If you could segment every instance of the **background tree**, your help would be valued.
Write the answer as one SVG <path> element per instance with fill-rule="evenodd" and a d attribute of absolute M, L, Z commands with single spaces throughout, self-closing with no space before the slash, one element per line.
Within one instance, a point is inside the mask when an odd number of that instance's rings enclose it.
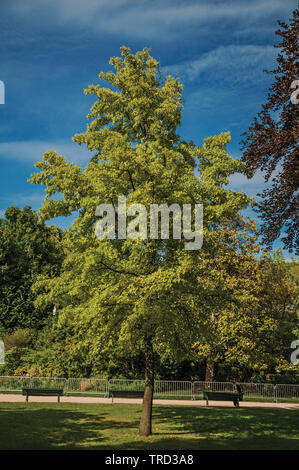
<path fill-rule="evenodd" d="M 53 226 L 49 227 L 39 220 L 37 215 L 28 205 L 22 210 L 12 205 L 6 210 L 4 219 L 0 219 L 0 329 L 4 332 L 11 332 L 18 328 L 31 328 L 40 329 L 45 323 L 48 317 L 52 313 L 51 308 L 45 311 L 42 307 L 37 310 L 34 306 L 34 295 L 30 289 L 38 274 L 45 273 L 50 277 L 58 273 L 62 255 L 61 241 L 63 232 L 57 227 Z"/>
<path fill-rule="evenodd" d="M 298 104 L 291 102 L 291 95 L 294 91 L 292 84 L 298 77 L 298 60 L 299 10 L 295 9 L 288 24 L 279 21 L 280 28 L 275 33 L 282 38 L 282 42 L 274 46 L 282 49 L 277 58 L 277 68 L 266 73 L 274 75 L 275 79 L 269 91 L 266 104 L 262 106 L 262 110 L 253 121 L 248 131 L 242 134 L 246 137 L 242 140 L 243 160 L 254 172 L 258 169 L 265 171 L 265 181 L 268 182 L 271 176 L 273 177 L 270 188 L 265 189 L 261 194 L 261 201 L 258 205 L 258 210 L 263 220 L 262 230 L 264 237 L 264 242 L 267 246 L 271 246 L 274 240 L 280 236 L 281 231 L 285 230 L 285 235 L 282 239 L 285 247 L 291 252 L 295 249 L 298 253 L 298 209 L 299 203 L 298 188 L 299 184 L 298 157 L 298 140 L 299 136 L 298 119 Z"/>
<path fill-rule="evenodd" d="M 66 235 L 65 242 L 66 255 L 60 276 L 52 280 L 42 276 L 35 284 L 36 292 L 40 292 L 36 305 L 57 305 L 60 325 L 73 326 L 73 350 L 82 349 L 94 356 L 109 352 L 115 345 L 127 355 L 143 354 L 145 365 L 145 390 L 139 432 L 142 436 L 151 434 L 151 420 L 154 380 L 155 352 L 161 356 L 162 352 L 179 360 L 190 357 L 193 345 L 201 333 L 204 316 L 198 307 L 198 297 L 192 297 L 194 282 L 195 252 L 185 250 L 184 241 L 172 238 L 168 240 L 161 239 L 161 226 L 157 240 L 118 238 L 118 227 L 114 239 L 99 240 L 95 235 L 96 209 L 99 203 L 112 203 L 118 215 L 118 196 L 127 196 L 127 208 L 136 203 L 144 204 L 149 215 L 150 204 L 204 204 L 204 239 L 210 244 L 208 233 L 217 228 L 219 222 L 234 219 L 240 209 L 247 207 L 249 200 L 244 194 L 225 189 L 229 176 L 235 172 L 245 172 L 245 164 L 229 156 L 225 148 L 231 139 L 228 133 L 206 139 L 202 147 L 183 141 L 175 131 L 181 120 L 181 99 L 182 85 L 170 76 L 161 77 L 157 62 L 150 55 L 148 49 L 132 54 L 128 48 L 121 47 L 122 56 L 110 60 L 116 72 L 100 73 L 99 78 L 107 81 L 110 87 L 90 86 L 85 92 L 97 97 L 89 115 L 92 120 L 85 133 L 75 136 L 74 140 L 94 152 L 85 170 L 68 162 L 54 151 L 47 152 L 36 166 L 42 171 L 32 176 L 31 183 L 46 185 L 46 199 L 40 212 L 43 219 L 80 212 Z M 63 200 L 50 199 L 56 193 L 61 193 Z M 194 173 L 198 164 L 199 177 Z"/>
<path fill-rule="evenodd" d="M 296 312 L 296 305 L 298 301 L 298 264 L 286 262 L 280 249 L 272 253 L 264 252 L 258 263 L 258 268 L 256 272 L 256 279 L 251 288 L 251 292 L 254 299 L 248 310 L 247 321 L 243 321 L 246 326 L 246 334 L 242 335 L 247 346 L 242 352 L 242 341 L 231 343 L 231 357 L 236 358 L 249 370 L 250 374 L 259 371 L 272 374 L 293 374 L 296 370 L 290 362 L 290 345 L 295 337 L 293 331 L 297 323 Z"/>
<path fill-rule="evenodd" d="M 208 250 L 201 250 L 198 254 L 198 263 L 196 271 L 198 278 L 198 289 L 201 295 L 200 308 L 209 311 L 206 333 L 202 335 L 197 344 L 197 350 L 199 358 L 205 358 L 206 364 L 205 381 L 215 381 L 215 367 L 217 363 L 224 360 L 224 354 L 227 348 L 227 338 L 223 339 L 223 327 L 228 328 L 227 332 L 230 341 L 240 341 L 240 331 L 236 328 L 237 324 L 244 324 L 244 307 L 252 307 L 252 286 L 256 279 L 257 261 L 255 257 L 260 247 L 256 244 L 257 236 L 255 223 L 251 220 L 245 221 L 241 216 L 235 221 L 221 225 L 218 231 L 213 233 L 213 241 Z M 236 318 L 232 322 L 232 313 L 234 309 Z"/>
<path fill-rule="evenodd" d="M 206 260 L 210 269 L 209 279 L 211 284 L 209 290 L 215 294 L 215 309 L 212 313 L 210 327 L 202 342 L 198 346 L 199 356 L 204 357 L 208 354 L 207 372 L 206 378 L 212 381 L 214 368 L 221 363 L 227 365 L 228 378 L 248 381 L 253 374 L 262 373 L 278 374 L 283 373 L 295 374 L 296 369 L 290 362 L 290 345 L 295 336 L 293 331 L 297 324 L 296 307 L 298 292 L 298 276 L 295 272 L 298 265 L 289 263 L 285 261 L 281 252 L 269 253 L 264 253 L 261 259 L 255 257 L 251 238 L 246 236 L 247 240 L 235 239 L 234 245 L 230 244 L 229 251 L 225 246 L 218 249 L 214 260 Z M 231 298 L 227 303 L 220 302 L 224 294 Z M 242 252 L 236 251 L 239 242 L 243 248 Z"/>

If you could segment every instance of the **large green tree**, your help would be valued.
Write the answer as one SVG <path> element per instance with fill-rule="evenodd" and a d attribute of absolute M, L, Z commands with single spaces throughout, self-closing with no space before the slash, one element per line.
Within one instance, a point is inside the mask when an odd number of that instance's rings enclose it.
<path fill-rule="evenodd" d="M 60 324 L 72 325 L 74 333 L 73 349 L 85 349 L 88 354 L 107 353 L 116 346 L 128 355 L 141 351 L 145 359 L 145 390 L 139 431 L 140 435 L 150 435 L 154 378 L 154 352 L 181 359 L 188 358 L 193 351 L 193 346 L 201 333 L 205 315 L 199 308 L 200 295 L 195 294 L 196 272 L 196 250 L 186 250 L 184 239 L 162 238 L 160 227 L 157 239 L 150 238 L 147 225 L 147 238 L 127 239 L 117 225 L 115 239 L 98 239 L 93 228 L 97 220 L 96 209 L 100 203 L 112 204 L 119 217 L 119 195 L 126 196 L 127 210 L 135 203 L 142 204 L 150 215 L 150 204 L 191 204 L 200 203 L 204 205 L 204 246 L 210 246 L 221 222 L 234 219 L 240 209 L 247 207 L 249 200 L 244 194 L 225 189 L 229 175 L 235 172 L 245 172 L 243 163 L 229 156 L 225 148 L 231 139 L 228 133 L 206 139 L 201 147 L 181 139 L 176 130 L 181 122 L 182 86 L 176 78 L 161 76 L 158 62 L 151 57 L 148 48 L 133 55 L 127 47 L 121 47 L 121 56 L 109 60 L 115 70 L 98 75 L 110 85 L 106 88 L 101 84 L 89 86 L 84 93 L 95 95 L 96 100 L 88 116 L 91 121 L 85 132 L 74 137 L 77 143 L 86 145 L 93 154 L 86 168 L 66 162 L 65 158 L 54 151 L 45 152 L 42 161 L 35 163 L 41 171 L 32 176 L 31 183 L 46 185 L 46 197 L 40 213 L 43 219 L 79 212 L 66 237 L 66 256 L 60 276 L 54 279 L 42 278 L 34 286 L 40 294 L 36 305 L 56 303 Z M 58 201 L 51 198 L 57 193 L 63 196 Z"/>

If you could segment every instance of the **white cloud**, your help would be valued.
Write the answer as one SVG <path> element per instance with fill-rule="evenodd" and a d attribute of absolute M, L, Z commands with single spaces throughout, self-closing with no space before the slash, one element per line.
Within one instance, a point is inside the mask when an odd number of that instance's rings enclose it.
<path fill-rule="evenodd" d="M 9 142 L 0 143 L 0 159 L 6 159 L 27 162 L 33 162 L 41 160 L 44 152 L 50 150 L 55 150 L 59 154 L 65 156 L 68 162 L 83 164 L 87 163 L 92 154 L 87 151 L 86 147 L 81 147 L 77 144 L 71 141 L 70 142 L 60 141 L 43 141 L 33 140 L 31 141 Z"/>
<path fill-rule="evenodd" d="M 133 37 L 138 37 L 155 39 L 158 35 L 160 41 L 169 41 L 177 32 L 176 27 L 180 25 L 186 28 L 186 34 L 188 34 L 188 27 L 198 27 L 205 28 L 207 24 L 217 25 L 218 29 L 223 27 L 223 23 L 233 21 L 236 28 L 242 31 L 242 24 L 248 27 L 250 23 L 254 24 L 258 19 L 274 14 L 279 18 L 286 10 L 288 3 L 291 12 L 294 1 L 288 0 L 283 1 L 279 0 L 250 0 L 252 1 L 233 0 L 223 3 L 218 0 L 210 1 L 205 0 L 197 1 L 164 0 L 163 2 L 156 0 L 84 0 L 44 0 L 41 4 L 40 0 L 13 0 L 10 7 L 14 14 L 26 20 L 42 22 L 49 25 L 75 25 L 89 28 L 97 32 L 105 32 L 123 34 Z"/>
<path fill-rule="evenodd" d="M 32 204 L 36 205 L 36 204 L 41 202 L 43 198 L 43 194 L 33 193 L 27 193 L 29 194 L 23 193 L 15 193 L 13 197 L 13 202 L 12 200 L 11 204 L 26 204 L 30 205 Z M 10 196 L 0 196 L 0 201 L 11 201 L 12 197 Z"/>
<path fill-rule="evenodd" d="M 269 179 L 267 183 L 265 180 L 265 172 L 260 170 L 256 170 L 252 178 L 249 179 L 245 176 L 243 174 L 237 173 L 234 174 L 229 177 L 229 186 L 233 189 L 239 191 L 244 191 L 247 195 L 255 197 L 258 201 L 260 198 L 256 195 L 259 193 L 261 194 L 265 189 L 271 187 L 274 179 L 278 174 L 281 170 L 281 165 L 278 166 Z"/>
<path fill-rule="evenodd" d="M 273 46 L 239 45 L 231 45 L 227 46 L 220 46 L 204 54 L 193 60 L 180 63 L 169 66 L 164 69 L 166 73 L 174 74 L 178 74 L 183 82 L 190 82 L 202 79 L 206 80 L 210 78 L 214 83 L 216 89 L 221 88 L 224 83 L 234 86 L 250 84 L 265 79 L 264 68 L 271 67 L 276 56 L 277 52 Z"/>
<path fill-rule="evenodd" d="M 4 216 L 6 209 L 12 205 L 23 208 L 23 207 L 28 206 L 32 207 L 36 212 L 42 206 L 42 202 L 44 198 L 44 191 L 40 188 L 36 188 L 37 192 L 35 193 L 15 193 L 8 196 L 4 196 L 0 197 L 1 206 L 6 208 L 0 209 L 0 218 Z"/>
<path fill-rule="evenodd" d="M 265 187 L 264 177 L 262 172 L 257 171 L 251 179 L 249 179 L 243 175 L 238 173 L 234 174 L 229 177 L 229 187 L 237 191 L 244 191 L 247 195 L 251 196 L 256 197 L 258 192 L 259 194 Z"/>

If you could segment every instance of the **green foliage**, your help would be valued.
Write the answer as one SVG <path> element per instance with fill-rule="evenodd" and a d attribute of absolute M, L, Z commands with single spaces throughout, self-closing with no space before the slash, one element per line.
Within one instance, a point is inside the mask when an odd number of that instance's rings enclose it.
<path fill-rule="evenodd" d="M 9 376 L 18 375 L 19 373 L 19 368 L 22 367 L 23 362 L 23 358 L 27 351 L 29 350 L 26 348 L 22 348 L 12 347 L 12 348 L 5 352 L 5 363 L 2 365 L 0 365 L 0 376 Z"/>
<path fill-rule="evenodd" d="M 62 233 L 58 227 L 53 226 L 49 227 L 39 220 L 37 215 L 28 205 L 22 210 L 12 205 L 5 211 L 5 219 L 0 219 L 0 330 L 11 332 L 17 328 L 40 328 L 45 322 L 50 312 L 41 307 L 37 310 L 34 306 L 34 296 L 30 288 L 39 274 L 46 274 L 51 277 L 58 273 L 62 255 L 61 243 Z"/>
<path fill-rule="evenodd" d="M 270 377 L 270 379 L 271 383 L 276 384 L 295 384 L 299 385 L 299 374 L 294 373 L 290 374 L 288 373 L 285 373 L 281 374 L 272 374 Z"/>
<path fill-rule="evenodd" d="M 18 329 L 13 332 L 13 333 L 3 335 L 3 339 L 5 347 L 5 351 L 7 351 L 12 348 L 23 348 L 27 346 L 30 342 L 32 338 L 32 334 L 34 334 L 28 329 Z"/>
<path fill-rule="evenodd" d="M 115 72 L 100 73 L 101 84 L 89 85 L 85 93 L 94 95 L 96 99 L 88 116 L 90 121 L 85 132 L 73 138 L 80 145 L 85 144 L 93 154 L 85 168 L 69 163 L 54 151 L 47 152 L 36 166 L 40 171 L 31 176 L 31 183 L 45 185 L 46 196 L 39 217 L 29 209 L 10 208 L 0 226 L 0 256 L 2 263 L 3 282 L 0 287 L 0 322 L 9 332 L 18 327 L 42 329 L 27 350 L 10 352 L 16 371 L 33 375 L 132 377 L 140 377 L 145 366 L 144 343 L 150 341 L 154 348 L 157 376 L 163 378 L 203 378 L 203 367 L 207 356 L 216 363 L 216 373 L 224 379 L 226 374 L 233 378 L 248 377 L 260 371 L 290 370 L 289 357 L 290 338 L 295 327 L 294 312 L 285 307 L 294 300 L 294 281 L 292 277 L 296 269 L 296 262 L 292 268 L 278 255 L 265 254 L 262 260 L 257 259 L 256 228 L 252 220 L 244 221 L 239 212 L 253 201 L 243 193 L 227 189 L 230 175 L 236 172 L 246 174 L 245 164 L 227 154 L 226 148 L 230 141 L 229 132 L 205 138 L 202 147 L 182 140 L 177 132 L 182 116 L 182 86 L 176 78 L 161 76 L 158 63 L 146 49 L 133 55 L 128 48 L 122 47 L 122 56 L 110 59 Z M 142 203 L 149 213 L 150 204 L 204 204 L 204 244 L 199 251 L 184 250 L 184 240 L 99 239 L 95 236 L 96 208 L 101 203 L 112 203 L 118 214 L 118 198 L 121 194 L 127 197 L 127 208 L 136 203 Z M 78 215 L 62 241 L 58 228 L 45 226 L 44 221 L 54 217 L 71 215 L 75 210 Z M 57 309 L 56 316 L 52 316 L 53 304 Z"/>
<path fill-rule="evenodd" d="M 215 291 L 214 298 L 214 307 L 211 313 L 208 333 L 198 345 L 198 350 L 200 357 L 208 356 L 216 363 L 230 364 L 235 368 L 235 375 L 244 379 L 262 371 L 266 373 L 282 373 L 295 374 L 296 368 L 290 361 L 291 351 L 290 346 L 294 336 L 293 330 L 297 324 L 296 305 L 298 289 L 295 277 L 289 273 L 296 268 L 296 263 L 291 267 L 284 259 L 280 251 L 272 253 L 264 253 L 260 260 L 253 256 L 254 248 L 250 241 L 250 237 L 246 236 L 248 242 L 247 246 L 238 233 L 239 250 L 243 247 L 243 254 L 236 250 L 238 244 L 231 245 L 223 244 L 223 249 L 218 250 L 213 260 L 208 260 L 209 272 L 209 283 L 208 290 Z M 220 302 L 224 292 L 229 298 L 225 306 Z M 232 375 L 227 371 L 227 376 Z"/>
<path fill-rule="evenodd" d="M 196 294 L 196 253 L 184 249 L 183 240 L 98 240 L 94 234 L 95 210 L 99 203 L 112 203 L 117 211 L 118 195 L 126 195 L 128 208 L 135 203 L 143 203 L 149 214 L 149 204 L 188 204 L 200 203 L 204 204 L 204 237 L 206 250 L 212 244 L 220 224 L 238 218 L 238 211 L 247 207 L 250 200 L 245 194 L 226 189 L 229 175 L 235 172 L 245 172 L 244 164 L 228 155 L 225 147 L 230 141 L 229 133 L 206 138 L 202 147 L 183 141 L 176 132 L 181 120 L 182 86 L 176 78 L 161 76 L 157 63 L 146 49 L 133 55 L 128 48 L 122 47 L 122 57 L 110 59 L 116 72 L 100 73 L 100 79 L 108 81 L 109 89 L 98 85 L 90 85 L 84 93 L 97 96 L 88 118 L 92 120 L 85 133 L 75 136 L 74 141 L 85 145 L 94 153 L 85 169 L 67 162 L 64 157 L 53 151 L 45 153 L 42 161 L 35 163 L 41 171 L 32 176 L 31 183 L 46 185 L 46 198 L 40 212 L 43 219 L 80 212 L 66 236 L 66 255 L 60 275 L 52 279 L 46 276 L 35 283 L 34 292 L 39 295 L 35 304 L 37 308 L 54 303 L 58 309 L 58 327 L 72 327 L 75 340 L 71 346 L 74 354 L 80 349 L 85 351 L 89 360 L 100 360 L 116 349 L 120 355 L 138 356 L 144 349 L 144 341 L 150 339 L 158 356 L 180 361 L 187 360 L 193 353 L 193 345 L 201 334 L 207 314 L 200 306 L 203 291 Z M 51 198 L 58 193 L 62 196 L 58 201 Z"/>

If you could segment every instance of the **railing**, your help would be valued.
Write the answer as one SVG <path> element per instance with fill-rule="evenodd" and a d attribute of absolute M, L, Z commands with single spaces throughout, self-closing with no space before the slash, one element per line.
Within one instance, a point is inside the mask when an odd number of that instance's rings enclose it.
<path fill-rule="evenodd" d="M 240 386 L 244 401 L 274 401 L 274 384 L 256 383 L 238 383 L 239 387 Z"/>
<path fill-rule="evenodd" d="M 16 392 L 21 391 L 23 387 L 29 387 L 31 379 L 29 377 L 19 376 L 0 376 L 0 392 Z"/>
<path fill-rule="evenodd" d="M 66 388 L 65 390 L 67 395 L 99 395 L 108 396 L 108 381 L 105 379 L 96 379 L 88 378 L 90 379 L 78 378 L 68 378 L 66 384 Z"/>
<path fill-rule="evenodd" d="M 193 398 L 196 399 L 203 399 L 203 395 L 205 391 L 222 392 L 233 392 L 234 388 L 234 384 L 231 382 L 215 382 L 195 381 L 197 382 L 193 382 Z"/>
<path fill-rule="evenodd" d="M 65 395 L 99 396 L 104 397 L 109 396 L 109 392 L 114 390 L 135 391 L 143 391 L 145 385 L 144 380 L 124 379 L 117 379 L 77 378 L 36 377 L 14 376 L 0 376 L 0 393 L 10 393 L 21 392 L 23 387 L 38 388 L 63 388 Z M 154 384 L 154 398 L 172 398 L 195 399 L 203 399 L 203 395 L 204 391 L 211 391 L 232 392 L 235 385 L 231 382 L 178 381 L 168 380 L 156 380 Z M 266 383 L 238 383 L 242 392 L 244 401 L 254 401 L 299 402 L 299 385 L 289 384 L 279 384 L 275 385 Z"/>
<path fill-rule="evenodd" d="M 43 377 L 33 377 L 29 379 L 28 387 L 31 388 L 61 388 L 64 390 L 66 389 L 67 379 L 63 378 Z"/>
<path fill-rule="evenodd" d="M 144 380 L 135 379 L 110 379 L 108 385 L 109 389 L 109 393 L 110 391 L 112 392 L 116 390 L 119 391 L 143 391 L 145 386 L 145 384 Z"/>
<path fill-rule="evenodd" d="M 277 384 L 275 387 L 275 401 L 278 402 L 299 402 L 299 385 L 285 384 Z"/>
<path fill-rule="evenodd" d="M 187 398 L 192 399 L 193 395 L 193 386 L 191 381 L 177 381 L 157 380 L 154 384 L 154 398 L 174 397 L 179 398 Z"/>

